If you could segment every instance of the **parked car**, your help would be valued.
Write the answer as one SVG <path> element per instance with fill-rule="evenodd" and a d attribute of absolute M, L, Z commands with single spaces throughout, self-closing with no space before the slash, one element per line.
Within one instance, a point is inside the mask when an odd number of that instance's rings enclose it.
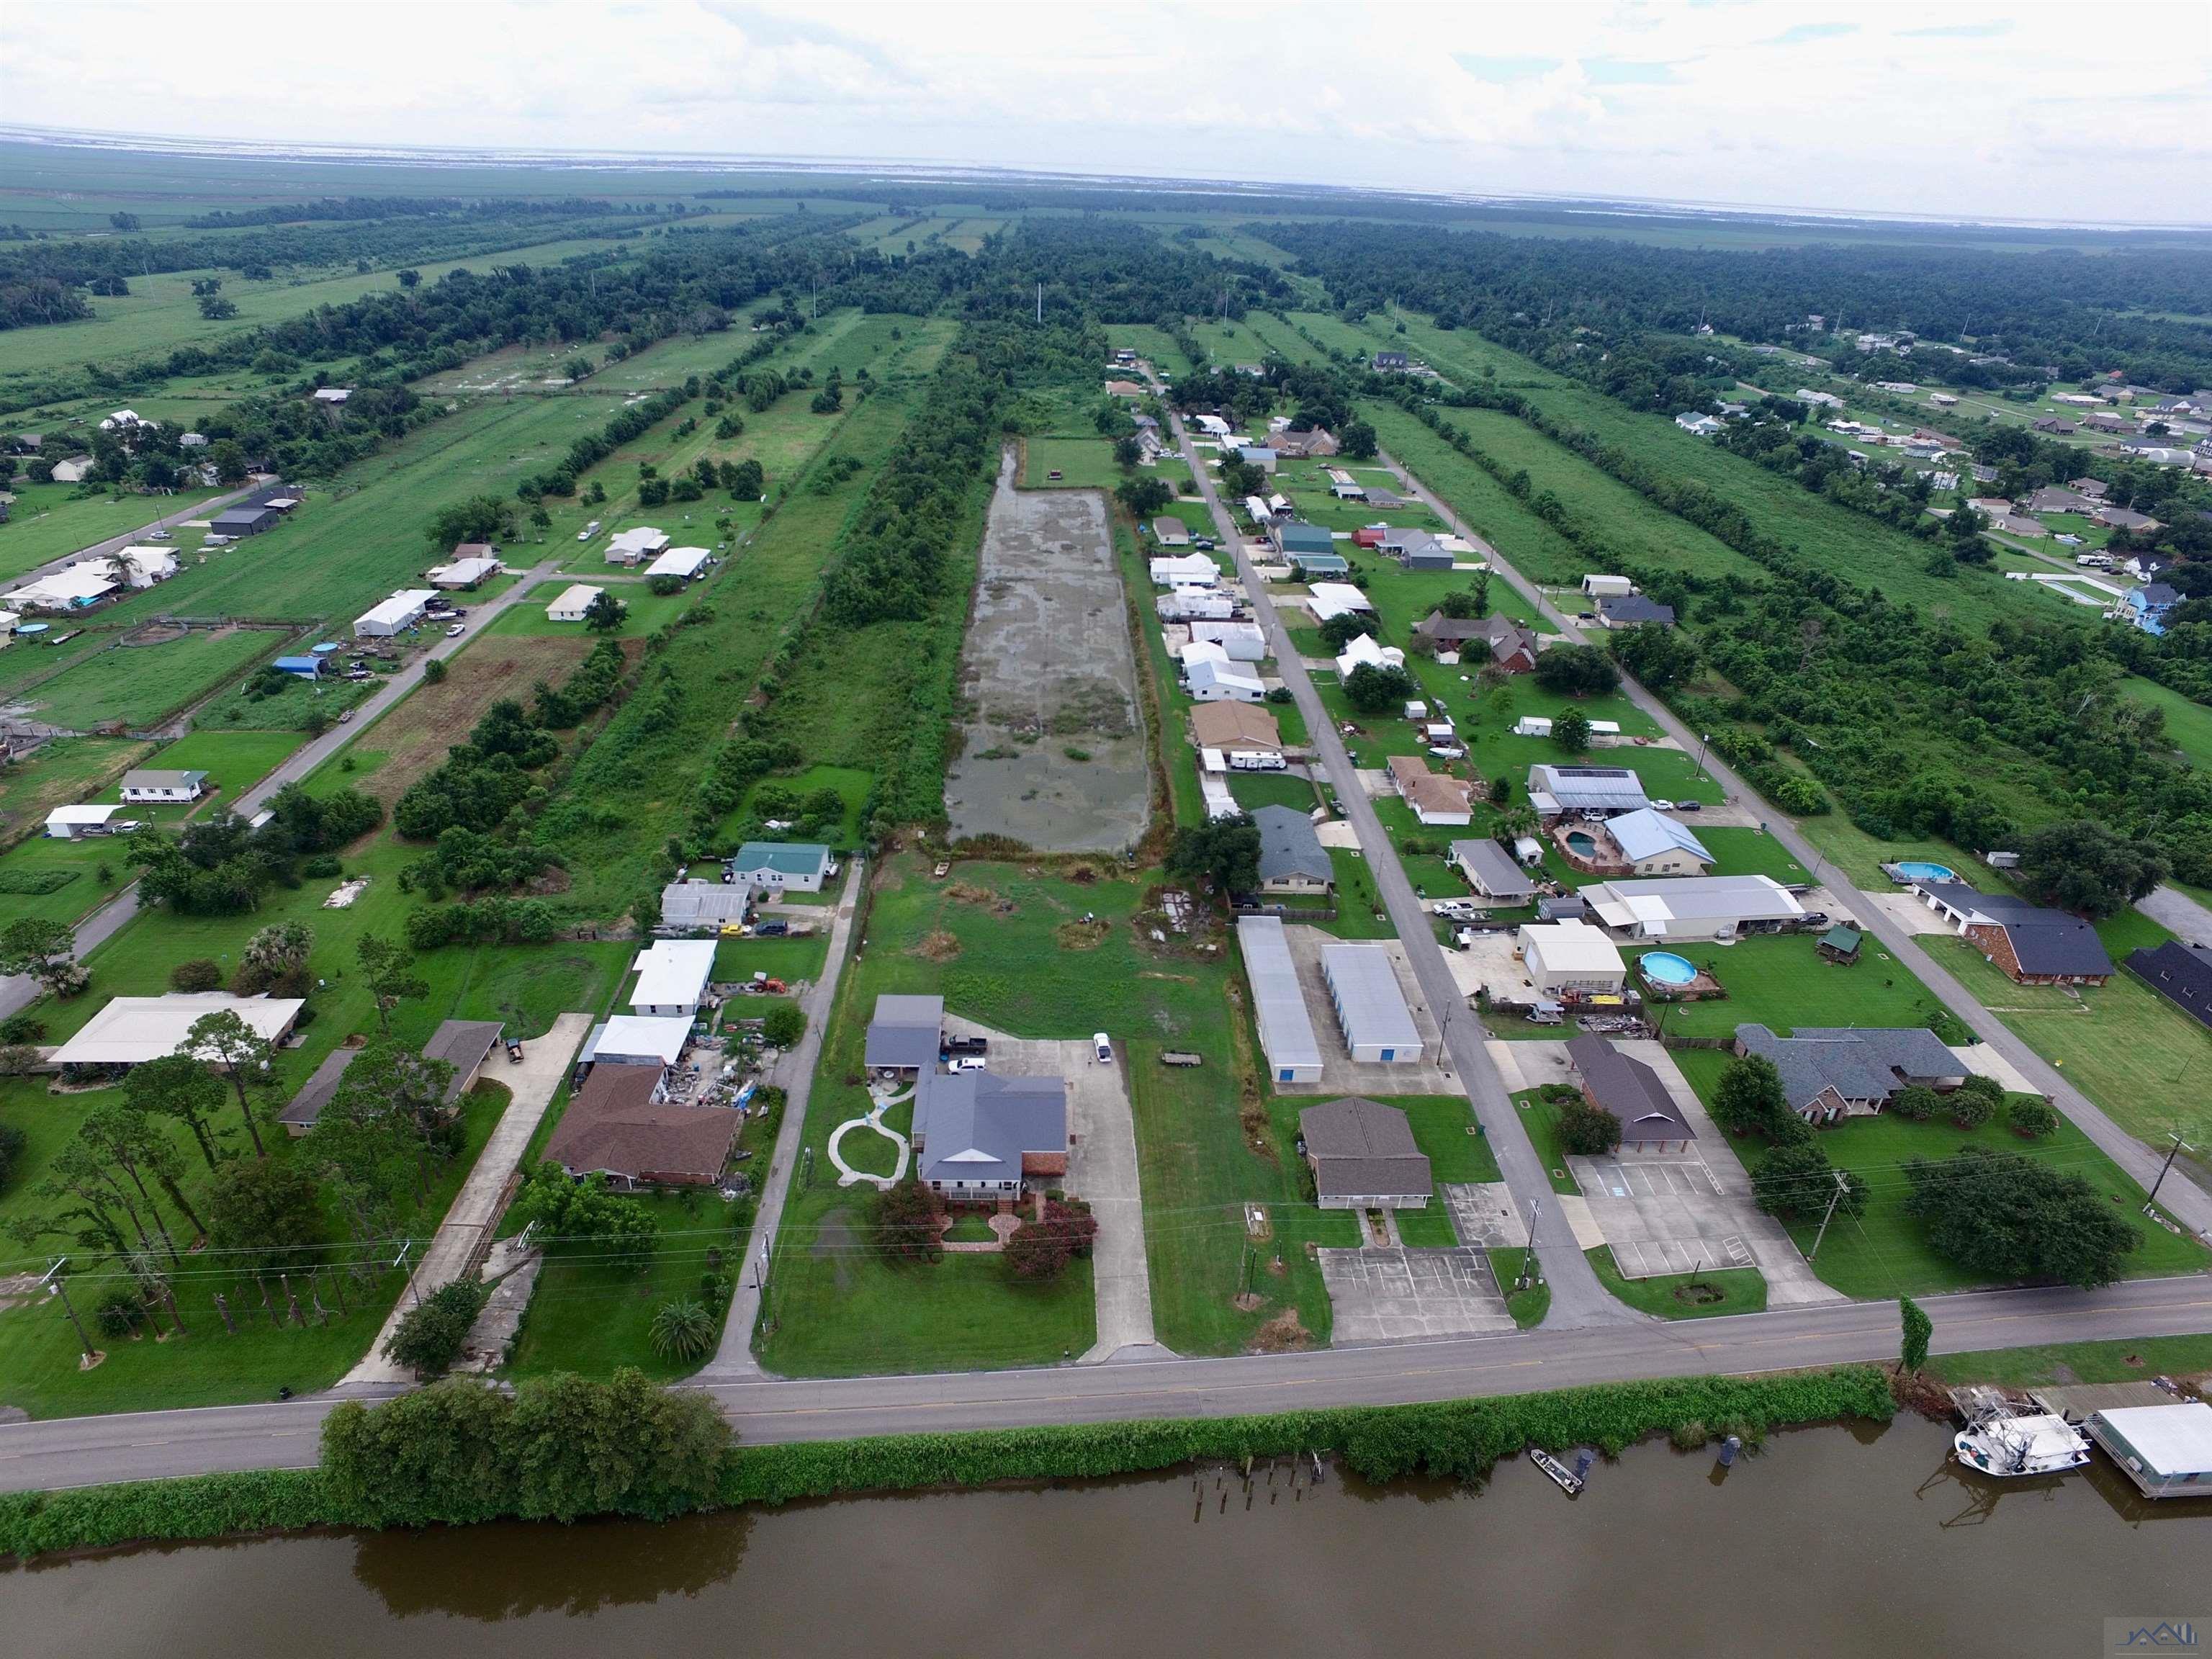
<path fill-rule="evenodd" d="M 1474 920 L 1480 914 L 1476 907 L 1468 901 L 1452 899 L 1437 900 L 1432 907 L 1435 915 L 1449 920 Z"/>
<path fill-rule="evenodd" d="M 1093 1040 L 1097 1060 L 1102 1064 L 1112 1064 L 1114 1060 L 1114 1054 L 1110 1039 L 1107 1034 L 1102 1031 L 1094 1034 Z"/>
<path fill-rule="evenodd" d="M 1676 809 L 1676 804 L 1672 800 L 1662 799 L 1656 799 L 1651 803 L 1653 809 L 1662 811 L 1670 811 Z"/>
<path fill-rule="evenodd" d="M 757 937 L 781 937 L 789 934 L 789 923 L 781 920 L 763 921 L 756 927 L 755 933 Z"/>
<path fill-rule="evenodd" d="M 1696 812 L 1702 810 L 1702 804 L 1694 800 L 1686 800 L 1676 804 L 1674 810 L 1682 812 Z"/>
<path fill-rule="evenodd" d="M 459 637 L 465 632 L 465 623 L 456 622 L 446 629 L 446 635 L 449 638 Z"/>

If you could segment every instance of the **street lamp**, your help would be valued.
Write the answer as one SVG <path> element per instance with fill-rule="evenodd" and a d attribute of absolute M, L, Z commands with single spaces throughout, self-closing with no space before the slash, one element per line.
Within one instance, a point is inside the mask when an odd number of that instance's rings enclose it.
<path fill-rule="evenodd" d="M 1705 766 L 1706 749 L 1710 740 L 1710 732 L 1700 734 L 1700 748 L 1696 768 L 1695 775 L 1701 780 L 1705 775 Z"/>

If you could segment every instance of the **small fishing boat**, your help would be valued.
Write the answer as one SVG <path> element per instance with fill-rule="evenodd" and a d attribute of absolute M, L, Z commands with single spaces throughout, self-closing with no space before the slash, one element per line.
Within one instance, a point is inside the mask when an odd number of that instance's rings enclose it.
<path fill-rule="evenodd" d="M 1984 1406 L 1967 1419 L 1967 1425 L 1954 1437 L 1954 1455 L 1960 1465 L 2000 1479 L 2063 1474 L 2086 1466 L 2090 1460 L 2090 1442 L 2079 1430 L 2059 1416 L 2002 1401 Z"/>
<path fill-rule="evenodd" d="M 1584 1485 L 1584 1480 L 1548 1453 L 1539 1448 L 1532 1447 L 1528 1449 L 1528 1458 L 1564 1492 L 1571 1497 L 1579 1494 Z"/>

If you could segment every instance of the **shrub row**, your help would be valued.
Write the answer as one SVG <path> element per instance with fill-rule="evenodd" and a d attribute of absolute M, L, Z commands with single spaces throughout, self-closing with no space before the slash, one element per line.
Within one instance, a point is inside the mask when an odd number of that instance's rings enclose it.
<path fill-rule="evenodd" d="M 1613 1384 L 1513 1397 L 1410 1406 L 1360 1407 L 1201 1420 L 1158 1420 L 742 1447 L 728 1454 L 710 1507 L 1003 1481 L 1097 1477 L 1169 1468 L 1195 1461 L 1229 1461 L 1313 1452 L 1334 1455 L 1360 1478 L 1380 1482 L 1414 1475 L 1472 1480 L 1532 1444 L 1556 1450 L 1590 1443 L 1609 1455 L 1655 1434 L 1723 1427 L 1756 1436 L 1778 1428 L 1857 1418 L 1887 1421 L 1894 1409 L 1887 1376 L 1870 1366 L 1751 1379 L 1707 1377 Z M 150 1540 L 173 1540 L 319 1526 L 375 1524 L 338 1480 L 319 1470 L 233 1474 L 0 1497 L 0 1553 L 24 1556 Z M 493 1519 L 477 1502 L 449 1517 L 412 1508 L 407 1521 Z M 353 1413 L 346 1433 L 357 1438 L 367 1419 Z M 441 1456 L 462 1456 L 467 1449 L 444 1446 Z"/>

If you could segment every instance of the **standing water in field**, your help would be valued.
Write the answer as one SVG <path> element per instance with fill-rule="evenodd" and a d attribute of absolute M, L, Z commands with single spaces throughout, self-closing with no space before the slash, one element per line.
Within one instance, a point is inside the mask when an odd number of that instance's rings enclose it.
<path fill-rule="evenodd" d="M 1121 851 L 1142 835 L 1149 810 L 1149 776 L 1126 599 L 1115 564 L 1104 496 L 1093 490 L 1019 491 L 1014 488 L 1015 451 L 1006 452 L 983 539 L 977 592 L 963 655 L 964 744 L 947 774 L 945 799 L 953 836 L 1003 836 L 1041 851 Z"/>

